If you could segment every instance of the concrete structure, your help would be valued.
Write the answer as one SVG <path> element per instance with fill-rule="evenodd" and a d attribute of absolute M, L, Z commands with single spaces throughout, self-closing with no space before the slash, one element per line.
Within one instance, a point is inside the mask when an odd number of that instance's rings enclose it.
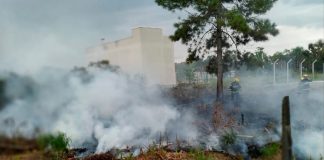
<path fill-rule="evenodd" d="M 112 65 L 116 65 L 120 67 L 122 71 L 132 75 L 139 75 L 144 76 L 149 84 L 174 85 L 176 84 L 175 68 L 174 59 L 174 49 L 173 44 L 167 36 L 163 36 L 161 29 L 155 28 L 146 28 L 140 27 L 132 30 L 132 36 L 130 37 L 119 40 L 112 42 L 104 43 L 96 47 L 88 49 L 87 54 L 87 62 L 96 62 L 102 60 L 108 60 Z"/>

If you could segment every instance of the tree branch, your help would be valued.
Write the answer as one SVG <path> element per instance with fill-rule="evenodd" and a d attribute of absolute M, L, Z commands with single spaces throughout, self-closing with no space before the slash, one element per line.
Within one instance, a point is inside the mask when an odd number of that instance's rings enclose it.
<path fill-rule="evenodd" d="M 199 44 L 200 44 L 202 40 L 207 34 L 208 33 L 212 31 L 214 29 L 212 28 L 211 28 L 203 34 L 199 39 L 199 41 L 196 46 L 195 49 L 196 50 L 197 49 Z"/>
<path fill-rule="evenodd" d="M 234 44 L 236 48 L 236 51 L 239 52 L 238 47 L 232 36 L 228 33 L 224 31 L 221 32 L 224 33 L 229 37 L 230 37 L 230 38 Z"/>

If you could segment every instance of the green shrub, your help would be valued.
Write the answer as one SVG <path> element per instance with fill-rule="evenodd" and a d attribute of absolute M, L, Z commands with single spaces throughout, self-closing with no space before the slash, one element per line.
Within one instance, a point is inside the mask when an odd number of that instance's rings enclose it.
<path fill-rule="evenodd" d="M 228 131 L 224 131 L 226 132 L 221 136 L 220 140 L 221 144 L 225 146 L 235 144 L 237 137 L 236 133 L 232 130 Z"/>
<path fill-rule="evenodd" d="M 192 152 L 190 153 L 193 159 L 198 160 L 213 160 L 213 157 L 209 155 L 205 154 L 205 152 L 198 150 L 192 150 L 194 151 L 190 151 Z"/>
<path fill-rule="evenodd" d="M 271 143 L 267 145 L 266 145 L 261 148 L 261 155 L 265 157 L 269 157 L 273 156 L 278 153 L 279 149 L 280 149 L 280 145 L 277 143 Z"/>
<path fill-rule="evenodd" d="M 48 149 L 56 151 L 66 151 L 68 148 L 70 141 L 70 139 L 66 137 L 67 136 L 63 133 L 59 133 L 56 135 L 48 134 L 40 135 L 37 139 L 37 143 L 40 149 L 45 150 L 43 149 Z"/>
<path fill-rule="evenodd" d="M 6 96 L 5 88 L 6 84 L 6 81 L 2 79 L 0 79 L 0 110 L 3 109 L 8 101 L 7 97 Z"/>

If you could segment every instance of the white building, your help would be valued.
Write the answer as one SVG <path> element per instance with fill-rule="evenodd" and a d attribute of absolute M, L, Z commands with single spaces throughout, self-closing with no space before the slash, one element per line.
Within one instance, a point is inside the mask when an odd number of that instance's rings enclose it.
<path fill-rule="evenodd" d="M 174 59 L 174 49 L 173 44 L 170 39 L 162 34 L 162 30 L 158 28 L 145 28 L 142 27 L 133 29 L 131 37 L 126 38 L 112 42 L 104 43 L 96 47 L 88 49 L 87 54 L 87 62 L 96 62 L 102 60 L 107 60 L 113 65 L 120 66 L 121 70 L 132 75 L 140 75 L 144 76 L 149 84 L 173 85 L 176 84 L 175 68 Z"/>

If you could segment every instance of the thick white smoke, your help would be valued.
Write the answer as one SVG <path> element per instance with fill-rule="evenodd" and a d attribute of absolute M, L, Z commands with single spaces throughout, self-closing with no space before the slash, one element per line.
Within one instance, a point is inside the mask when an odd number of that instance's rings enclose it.
<path fill-rule="evenodd" d="M 80 147 L 85 143 L 91 141 L 97 141 L 97 152 L 103 152 L 115 147 L 121 147 L 151 143 L 161 133 L 165 133 L 168 129 L 172 130 L 179 125 L 175 126 L 170 123 L 180 119 L 182 117 L 178 111 L 162 98 L 157 87 L 142 84 L 142 81 L 120 73 L 105 71 L 94 70 L 87 74 L 83 75 L 72 74 L 59 70 L 47 69 L 47 70 L 33 76 L 27 76 L 7 75 L 3 77 L 7 79 L 6 90 L 7 96 L 14 100 L 2 110 L 0 110 L 0 125 L 1 123 L 0 133 L 12 136 L 17 134 L 25 136 L 31 137 L 40 132 L 65 132 L 72 141 L 72 147 Z M 197 136 L 192 125 L 191 127 L 190 119 L 186 116 L 186 122 L 180 125 L 185 130 L 192 128 L 190 132 L 180 134 L 183 136 Z"/>
<path fill-rule="evenodd" d="M 271 73 L 252 73 L 248 71 L 241 71 L 242 78 L 241 81 L 242 88 L 241 95 L 243 103 L 242 106 L 243 113 L 253 112 L 256 118 L 246 117 L 247 119 L 251 119 L 255 120 L 247 123 L 257 124 L 262 122 L 262 115 L 270 117 L 276 121 L 276 127 L 278 131 L 278 138 L 272 140 L 280 140 L 281 130 L 281 110 L 282 100 L 284 96 L 289 96 L 290 100 L 291 123 L 292 129 L 293 151 L 295 155 L 303 158 L 307 158 L 311 157 L 317 159 L 324 155 L 324 118 L 323 120 L 324 112 L 324 81 L 313 81 L 310 85 L 310 89 L 308 94 L 304 93 L 299 88 L 300 83 L 297 78 L 293 77 L 291 79 L 292 82 L 287 83 L 284 78 L 284 81 L 278 82 L 274 85 L 272 82 L 273 78 Z M 261 137 L 265 137 L 265 133 L 259 136 Z M 286 74 L 283 70 L 282 75 Z"/>
<path fill-rule="evenodd" d="M 6 94 L 11 100 L 6 107 L 0 110 L 0 134 L 5 134 L 9 136 L 20 135 L 31 137 L 40 132 L 65 132 L 72 140 L 72 147 L 79 147 L 89 142 L 95 142 L 97 152 L 104 152 L 113 147 L 122 147 L 136 145 L 146 145 L 150 143 L 160 135 L 168 132 L 181 138 L 189 139 L 198 137 L 196 128 L 193 123 L 195 117 L 190 113 L 177 111 L 167 99 L 161 98 L 159 88 L 152 86 L 148 86 L 138 79 L 119 73 L 107 71 L 93 70 L 87 74 L 70 73 L 60 70 L 47 69 L 32 76 L 20 76 L 13 74 L 2 75 L 1 79 L 6 79 Z M 291 117 L 294 153 L 298 155 L 316 158 L 324 154 L 323 120 L 324 110 L 324 84 L 320 82 L 313 82 L 308 96 L 298 93 L 298 83 L 276 84 L 266 83 L 262 80 L 268 80 L 272 77 L 261 75 L 259 77 L 244 75 L 241 72 L 242 98 L 241 110 L 246 116 L 246 124 L 251 130 L 246 133 L 258 136 L 266 143 L 267 136 L 263 132 L 259 136 L 256 132 L 260 129 L 261 123 L 268 120 L 263 118 L 271 117 L 275 122 L 278 133 L 274 133 L 272 140 L 280 140 L 281 104 L 283 96 L 289 95 L 291 104 Z M 216 142 L 208 145 L 214 145 L 218 140 L 217 136 L 206 141 Z"/>

